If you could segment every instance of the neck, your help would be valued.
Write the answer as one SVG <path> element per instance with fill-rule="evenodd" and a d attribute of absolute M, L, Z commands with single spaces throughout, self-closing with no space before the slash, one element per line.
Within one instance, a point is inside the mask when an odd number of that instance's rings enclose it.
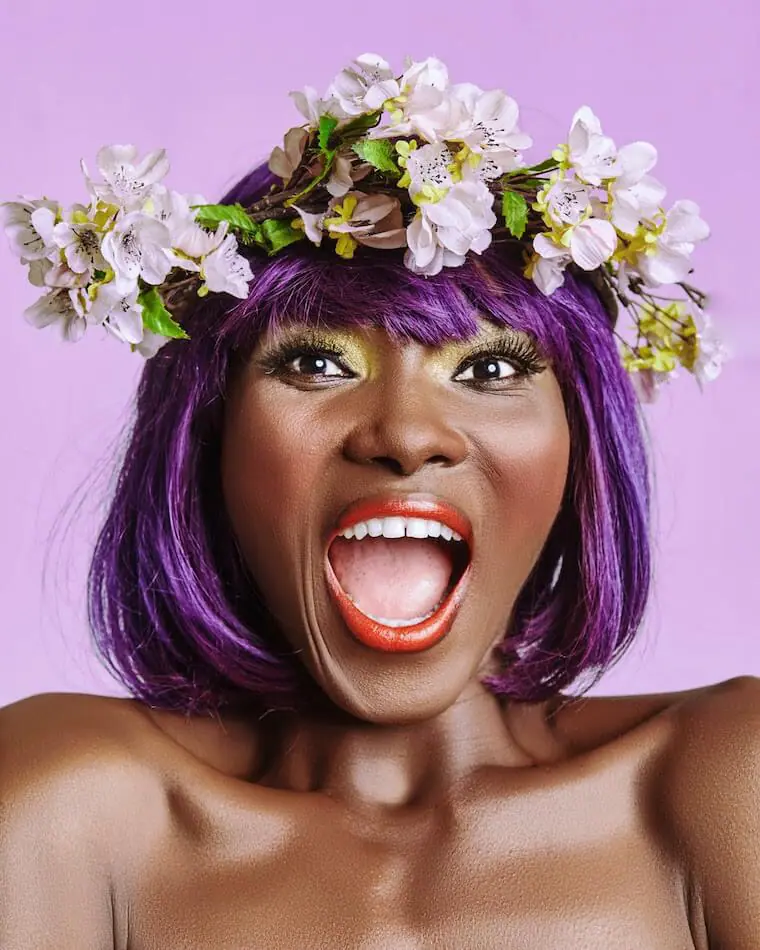
<path fill-rule="evenodd" d="M 339 714 L 332 718 L 288 714 L 281 719 L 277 739 L 265 774 L 258 779 L 261 784 L 300 791 L 321 791 L 355 809 L 380 810 L 432 799 L 440 800 L 454 785 L 486 767 L 509 769 L 526 768 L 558 758 L 560 746 L 547 720 L 550 703 L 505 704 L 475 681 L 466 688 L 455 703 L 434 718 L 422 722 L 399 725 L 377 725 Z"/>

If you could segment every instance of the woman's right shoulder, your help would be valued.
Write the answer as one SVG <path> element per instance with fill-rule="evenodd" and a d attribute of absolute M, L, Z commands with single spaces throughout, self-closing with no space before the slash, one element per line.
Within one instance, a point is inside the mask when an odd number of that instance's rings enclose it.
<path fill-rule="evenodd" d="M 0 946 L 29 950 L 51 950 L 63 946 L 83 949 L 126 946 L 127 923 L 120 894 L 128 869 L 142 867 L 157 837 L 165 831 L 169 817 L 166 783 L 146 752 L 150 727 L 137 706 L 123 699 L 83 694 L 46 693 L 34 695 L 0 708 L 0 880 Z"/>
<path fill-rule="evenodd" d="M 81 816 L 91 832 L 94 821 L 104 828 L 123 827 L 134 817 L 139 828 L 163 818 L 163 800 L 166 795 L 166 784 L 150 753 L 151 725 L 133 700 L 79 693 L 40 693 L 0 708 L 0 810 L 6 820 L 41 821 L 65 811 L 69 828 Z"/>

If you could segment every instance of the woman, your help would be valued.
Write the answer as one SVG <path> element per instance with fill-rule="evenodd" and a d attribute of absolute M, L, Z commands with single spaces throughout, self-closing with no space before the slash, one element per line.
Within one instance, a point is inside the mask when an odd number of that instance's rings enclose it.
<path fill-rule="evenodd" d="M 394 253 L 367 249 L 343 257 L 301 241 L 268 259 L 251 258 L 252 288 L 236 307 L 216 298 L 188 307 L 181 321 L 190 338 L 171 342 L 149 358 L 139 385 L 133 430 L 90 572 L 90 617 L 99 651 L 134 699 L 55 694 L 32 697 L 1 710 L 0 946 L 16 949 L 383 948 L 751 948 L 760 935 L 760 742 L 760 690 L 751 676 L 677 694 L 584 699 L 563 693 L 580 679 L 592 686 L 633 642 L 645 608 L 650 580 L 648 472 L 636 393 L 621 361 L 605 304 L 582 273 L 570 273 L 550 297 L 525 277 L 518 248 L 495 244 L 430 277 L 414 272 Z M 221 203 L 247 207 L 266 198 L 278 178 L 264 165 L 234 187 Z"/>

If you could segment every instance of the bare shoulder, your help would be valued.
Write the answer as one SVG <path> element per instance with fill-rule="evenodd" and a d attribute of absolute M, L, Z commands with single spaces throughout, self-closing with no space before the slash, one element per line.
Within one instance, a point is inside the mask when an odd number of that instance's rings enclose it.
<path fill-rule="evenodd" d="M 760 677 L 741 676 L 711 686 L 693 701 L 682 705 L 675 720 L 676 726 L 656 795 L 663 826 L 670 830 L 671 849 L 683 862 L 689 898 L 700 910 L 708 947 L 755 948 L 760 930 Z"/>
<path fill-rule="evenodd" d="M 26 950 L 76 946 L 83 949 L 123 946 L 118 937 L 121 925 L 114 911 L 117 902 L 114 869 L 122 849 L 133 846 L 137 832 L 161 813 L 158 805 L 161 789 L 148 768 L 140 767 L 139 734 L 135 729 L 135 718 L 119 700 L 95 696 L 50 693 L 33 696 L 0 709 L 0 880 L 0 946 Z"/>
<path fill-rule="evenodd" d="M 688 708 L 700 703 L 705 695 L 717 687 L 710 685 L 679 691 L 645 694 L 572 697 L 560 695 L 549 705 L 549 721 L 565 748 L 572 754 L 579 754 L 604 747 L 637 730 L 656 719 L 666 714 L 672 718 L 684 707 Z"/>
<path fill-rule="evenodd" d="M 134 814 L 139 800 L 141 826 L 150 821 L 150 803 L 163 795 L 162 784 L 145 753 L 148 731 L 132 702 L 117 698 L 75 693 L 46 693 L 32 696 L 0 709 L 0 806 L 6 816 L 12 814 L 17 822 L 35 822 L 41 827 L 64 821 L 69 837 L 94 838 L 104 850 L 111 841 L 116 848 L 121 843 L 113 837 Z"/>
<path fill-rule="evenodd" d="M 79 775 L 83 784 L 94 785 L 102 792 L 102 782 L 108 780 L 109 764 L 119 767 L 130 761 L 137 763 L 146 730 L 130 701 L 112 697 L 75 693 L 45 693 L 31 696 L 0 709 L 0 774 L 6 794 L 21 793 L 25 787 L 37 789 L 63 781 L 68 784 Z"/>

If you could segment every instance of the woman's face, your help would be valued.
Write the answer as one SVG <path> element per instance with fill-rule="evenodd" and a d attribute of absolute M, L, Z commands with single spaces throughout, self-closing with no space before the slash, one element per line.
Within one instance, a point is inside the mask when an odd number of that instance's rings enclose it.
<path fill-rule="evenodd" d="M 355 716 L 377 722 L 409 722 L 437 715 L 456 700 L 470 680 L 488 672 L 492 647 L 503 638 L 515 599 L 538 558 L 561 505 L 569 464 L 569 433 L 560 389 L 552 370 L 528 336 L 481 319 L 477 337 L 436 347 L 394 340 L 380 328 L 326 329 L 294 324 L 263 336 L 228 396 L 222 450 L 223 495 L 240 548 L 270 610 L 315 680 L 335 703 Z M 466 540 L 369 535 L 446 533 L 447 520 Z M 335 537 L 348 526 L 351 537 Z"/>

